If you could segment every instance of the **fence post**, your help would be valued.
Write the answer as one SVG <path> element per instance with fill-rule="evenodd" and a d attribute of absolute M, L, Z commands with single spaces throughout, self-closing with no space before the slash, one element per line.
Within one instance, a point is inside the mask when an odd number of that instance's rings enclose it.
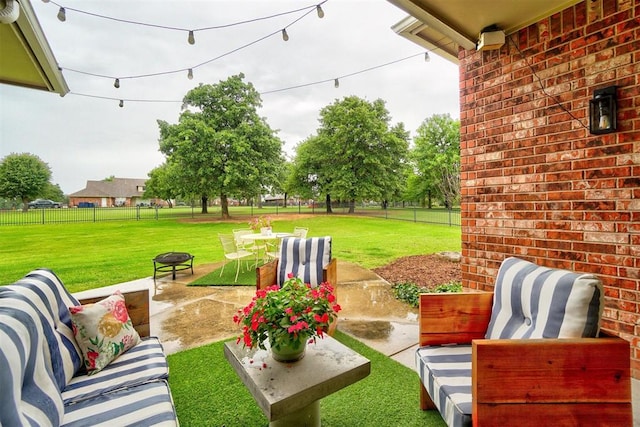
<path fill-rule="evenodd" d="M 417 210 L 418 209 L 414 208 L 414 222 L 417 222 Z"/>
<path fill-rule="evenodd" d="M 44 226 L 45 222 L 45 209 L 43 209 L 45 208 L 41 209 L 42 215 L 42 223 Z"/>
<path fill-rule="evenodd" d="M 157 203 L 155 206 L 155 219 L 157 220 L 159 219 L 159 215 L 158 208 L 159 210 Z"/>
<path fill-rule="evenodd" d="M 136 220 L 140 220 L 140 206 L 136 206 Z"/>
<path fill-rule="evenodd" d="M 450 206 L 448 210 L 449 222 L 449 226 L 453 225 L 452 224 L 452 209 Z"/>

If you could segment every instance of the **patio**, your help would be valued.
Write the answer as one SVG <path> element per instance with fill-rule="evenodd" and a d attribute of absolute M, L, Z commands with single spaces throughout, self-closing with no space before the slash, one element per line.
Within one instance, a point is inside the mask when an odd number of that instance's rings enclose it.
<path fill-rule="evenodd" d="M 256 288 L 249 286 L 190 287 L 186 285 L 220 267 L 220 263 L 194 266 L 194 275 L 178 275 L 175 281 L 170 275 L 155 280 L 150 277 L 75 294 L 81 297 L 107 294 L 115 289 L 128 290 L 149 289 L 151 297 L 150 306 L 151 334 L 160 337 L 167 354 L 236 336 L 239 328 L 232 320 L 233 314 L 253 297 Z M 374 273 L 357 265 L 338 261 L 338 300 L 342 307 L 338 325 L 339 329 L 369 346 L 409 367 L 414 370 L 414 352 L 418 338 L 417 310 L 396 300 L 391 292 L 389 283 Z"/>

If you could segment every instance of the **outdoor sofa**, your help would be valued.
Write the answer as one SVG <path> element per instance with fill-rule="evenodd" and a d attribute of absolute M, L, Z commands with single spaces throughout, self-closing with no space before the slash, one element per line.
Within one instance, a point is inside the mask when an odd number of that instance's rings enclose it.
<path fill-rule="evenodd" d="M 493 292 L 471 292 L 444 294 L 421 294 L 419 311 L 420 345 L 416 352 L 416 368 L 420 378 L 420 409 L 438 409 L 448 426 L 632 426 L 629 343 L 621 338 L 607 335 L 598 330 L 603 306 L 603 289 L 600 280 L 593 275 L 543 267 L 511 256 L 504 260 L 500 267 Z"/>
<path fill-rule="evenodd" d="M 149 300 L 148 289 L 124 294 L 125 301 L 119 293 L 110 296 L 106 299 L 96 298 L 90 301 L 79 301 L 67 291 L 58 277 L 51 270 L 37 269 L 11 285 L 0 287 L 0 391 L 0 426 L 36 425 L 41 426 L 96 426 L 100 425 L 177 426 L 178 422 L 168 383 L 168 364 L 160 342 L 156 337 L 149 337 Z M 85 328 L 74 314 L 73 323 L 70 308 L 83 311 L 88 329 L 92 326 L 103 328 L 106 334 L 102 343 L 108 342 L 112 349 L 99 355 L 89 352 L 84 353 L 74 332 Z M 133 346 L 125 351 L 109 340 L 114 325 L 124 325 L 126 343 Z M 98 300 L 107 301 L 117 307 L 116 316 L 126 319 L 126 323 L 119 324 L 100 312 L 106 303 L 85 305 Z M 89 316 L 96 313 L 101 315 L 104 323 L 89 325 Z M 98 363 L 104 367 L 98 371 Z"/>

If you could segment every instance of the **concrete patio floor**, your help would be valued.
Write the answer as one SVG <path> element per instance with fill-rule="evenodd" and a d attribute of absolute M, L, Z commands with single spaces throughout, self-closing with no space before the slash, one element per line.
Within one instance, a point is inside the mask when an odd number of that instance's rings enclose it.
<path fill-rule="evenodd" d="M 189 271 L 178 273 L 175 281 L 169 274 L 154 280 L 152 276 L 143 279 L 78 293 L 77 297 L 107 295 L 117 289 L 128 290 L 149 289 L 151 334 L 160 338 L 167 354 L 237 336 L 240 328 L 231 320 L 236 311 L 247 304 L 255 293 L 255 286 L 188 286 L 186 285 L 218 268 L 221 264 L 200 265 L 195 267 L 193 276 Z M 338 279 L 337 294 L 342 310 L 339 314 L 338 329 L 413 370 L 415 369 L 414 354 L 418 341 L 417 310 L 395 299 L 389 283 L 371 271 L 353 264 L 338 261 Z M 634 427 L 640 427 L 640 381 L 632 379 L 632 388 Z"/>

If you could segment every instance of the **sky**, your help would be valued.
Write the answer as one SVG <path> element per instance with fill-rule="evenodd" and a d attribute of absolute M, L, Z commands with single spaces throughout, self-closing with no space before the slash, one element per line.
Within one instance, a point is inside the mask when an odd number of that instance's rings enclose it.
<path fill-rule="evenodd" d="M 459 118 L 458 67 L 431 51 L 428 63 L 424 58 L 425 49 L 396 34 L 390 27 L 408 15 L 385 0 L 329 0 L 321 5 L 325 17 L 319 19 L 314 6 L 323 1 L 289 0 L 198 0 L 118 0 L 50 1 L 31 0 L 32 5 L 71 92 L 64 96 L 0 83 L 0 160 L 10 153 L 31 153 L 41 158 L 52 169 L 52 181 L 68 194 L 84 189 L 87 180 L 99 180 L 112 176 L 123 178 L 146 178 L 149 171 L 165 162 L 159 148 L 158 120 L 177 124 L 185 94 L 200 84 L 215 84 L 241 72 L 261 95 L 262 105 L 258 112 L 284 143 L 283 149 L 289 157 L 294 155 L 296 146 L 317 131 L 320 110 L 349 95 L 369 100 L 383 99 L 391 117 L 391 125 L 402 122 L 413 137 L 420 124 L 434 114 L 448 114 L 455 119 Z M 66 22 L 60 22 L 57 18 L 59 6 L 66 8 Z M 188 44 L 188 29 L 194 29 L 195 45 Z M 281 33 L 285 27 L 290 40 L 284 42 Z M 193 68 L 193 79 L 187 79 L 187 68 Z M 115 77 L 120 77 L 120 88 L 114 88 Z M 307 7 L 314 7 L 293 13 L 284 13 Z M 153 25 L 128 24 L 124 20 Z M 339 88 L 334 87 L 334 78 L 339 78 Z M 243 25 L 228 25 L 251 20 Z"/>

